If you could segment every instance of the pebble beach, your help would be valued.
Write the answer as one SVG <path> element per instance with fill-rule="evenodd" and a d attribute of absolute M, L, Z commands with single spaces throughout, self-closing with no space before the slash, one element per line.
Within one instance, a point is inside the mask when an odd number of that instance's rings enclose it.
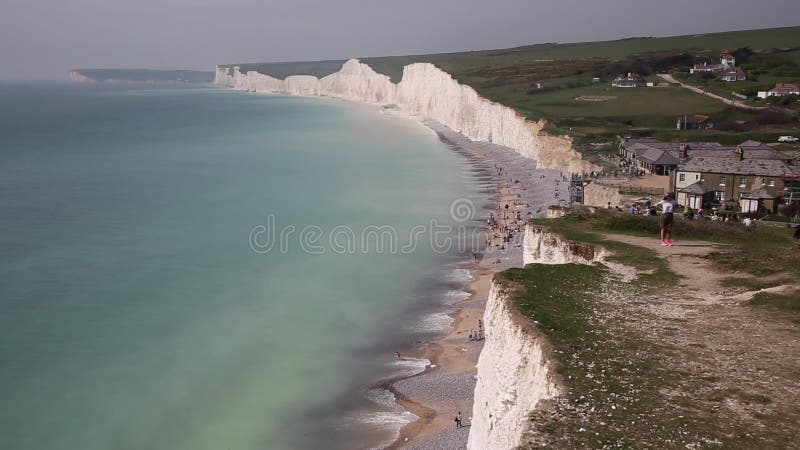
<path fill-rule="evenodd" d="M 410 357 L 427 359 L 431 362 L 422 373 L 394 381 L 390 388 L 404 408 L 416 415 L 418 419 L 402 428 L 399 437 L 389 448 L 424 450 L 463 449 L 467 447 L 476 377 L 476 365 L 485 340 L 469 340 L 470 333 L 479 329 L 492 279 L 495 273 L 509 268 L 522 266 L 522 243 L 526 219 L 544 217 L 549 206 L 563 204 L 569 200 L 569 183 L 558 170 L 538 169 L 535 161 L 521 155 L 512 149 L 495 144 L 471 141 L 461 134 L 434 121 L 424 120 L 424 124 L 437 133 L 440 139 L 453 150 L 463 155 L 490 176 L 495 201 L 492 210 L 476 211 L 477 218 L 487 225 L 485 231 L 487 237 L 477 261 L 469 265 L 473 280 L 464 289 L 470 296 L 452 305 L 452 322 L 449 332 L 421 347 L 407 350 L 404 354 Z M 456 428 L 454 418 L 460 411 L 464 427 Z M 488 225 L 491 216 L 495 219 L 491 230 Z"/>

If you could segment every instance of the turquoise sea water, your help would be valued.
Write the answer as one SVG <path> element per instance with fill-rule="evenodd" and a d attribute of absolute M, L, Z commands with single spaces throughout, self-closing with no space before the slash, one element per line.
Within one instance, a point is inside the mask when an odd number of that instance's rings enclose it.
<path fill-rule="evenodd" d="M 434 218 L 450 222 L 450 203 L 467 193 L 476 204 L 484 201 L 470 165 L 417 123 L 380 114 L 373 108 L 331 101 L 246 94 L 209 87 L 111 85 L 13 84 L 0 86 L 0 447 L 10 449 L 168 449 L 172 450 L 322 448 L 354 448 L 360 426 L 347 421 L 357 411 L 369 411 L 369 404 L 357 394 L 368 382 L 391 371 L 392 348 L 417 338 L 409 332 L 421 315 L 437 310 L 448 285 L 439 281 L 461 261 L 455 251 L 437 254 L 424 244 L 409 254 L 376 251 L 312 254 L 302 249 L 297 238 L 289 239 L 286 251 L 254 252 L 250 244 L 251 231 L 274 217 L 274 228 L 316 226 L 325 232 L 344 224 L 359 233 L 368 224 L 396 226 L 400 237 Z"/>

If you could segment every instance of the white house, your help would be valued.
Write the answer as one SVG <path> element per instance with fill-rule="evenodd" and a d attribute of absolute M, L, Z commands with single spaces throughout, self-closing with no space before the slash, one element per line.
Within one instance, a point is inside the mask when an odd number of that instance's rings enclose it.
<path fill-rule="evenodd" d="M 700 64 L 695 64 L 690 70 L 690 74 L 707 72 L 712 73 L 717 73 L 722 72 L 728 69 L 734 68 L 736 63 L 735 58 L 730 50 L 723 50 L 720 54 L 720 64 L 710 64 L 706 63 Z"/>
<path fill-rule="evenodd" d="M 759 98 L 776 97 L 781 97 L 787 95 L 800 95 L 800 88 L 798 85 L 790 83 L 777 83 L 774 88 L 768 91 L 759 91 L 757 95 Z"/>

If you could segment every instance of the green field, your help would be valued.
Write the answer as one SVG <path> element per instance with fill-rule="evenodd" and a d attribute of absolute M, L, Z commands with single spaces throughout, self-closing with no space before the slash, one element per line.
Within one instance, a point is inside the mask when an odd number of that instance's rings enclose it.
<path fill-rule="evenodd" d="M 643 37 L 609 41 L 559 44 L 553 43 L 531 45 L 507 49 L 428 55 L 396 56 L 361 59 L 376 70 L 391 76 L 394 81 L 400 81 L 403 66 L 415 62 L 431 62 L 459 78 L 485 68 L 519 68 L 520 72 L 526 67 L 543 63 L 547 60 L 587 60 L 617 58 L 643 53 L 664 52 L 678 50 L 684 52 L 701 53 L 716 52 L 725 48 L 737 48 L 749 46 L 755 49 L 763 49 L 800 47 L 800 27 L 787 27 L 770 29 L 738 31 L 657 38 Z"/>

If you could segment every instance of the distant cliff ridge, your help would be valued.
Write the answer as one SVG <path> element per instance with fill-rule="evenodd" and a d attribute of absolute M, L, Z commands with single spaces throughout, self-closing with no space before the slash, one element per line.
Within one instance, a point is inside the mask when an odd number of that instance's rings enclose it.
<path fill-rule="evenodd" d="M 79 82 L 129 82 L 152 83 L 176 83 L 180 82 L 189 83 L 210 83 L 214 81 L 215 73 L 210 71 L 176 70 L 125 69 L 76 69 L 69 72 L 68 77 L 70 81 Z"/>
<path fill-rule="evenodd" d="M 447 73 L 430 63 L 415 63 L 404 66 L 401 81 L 396 84 L 388 76 L 375 72 L 370 66 L 352 58 L 343 64 L 340 69 L 320 78 L 306 74 L 289 76 L 281 79 L 251 70 L 243 72 L 240 66 L 218 66 L 214 80 L 216 84 L 246 91 L 295 95 L 333 97 L 351 101 L 394 106 L 407 113 L 434 120 L 466 136 L 471 140 L 488 142 L 508 147 L 527 157 L 534 159 L 540 167 L 578 173 L 594 170 L 594 166 L 583 159 L 574 149 L 570 137 L 549 135 L 543 131 L 544 121 L 535 122 L 527 120 L 512 109 L 479 96 L 473 88 L 459 83 Z"/>

